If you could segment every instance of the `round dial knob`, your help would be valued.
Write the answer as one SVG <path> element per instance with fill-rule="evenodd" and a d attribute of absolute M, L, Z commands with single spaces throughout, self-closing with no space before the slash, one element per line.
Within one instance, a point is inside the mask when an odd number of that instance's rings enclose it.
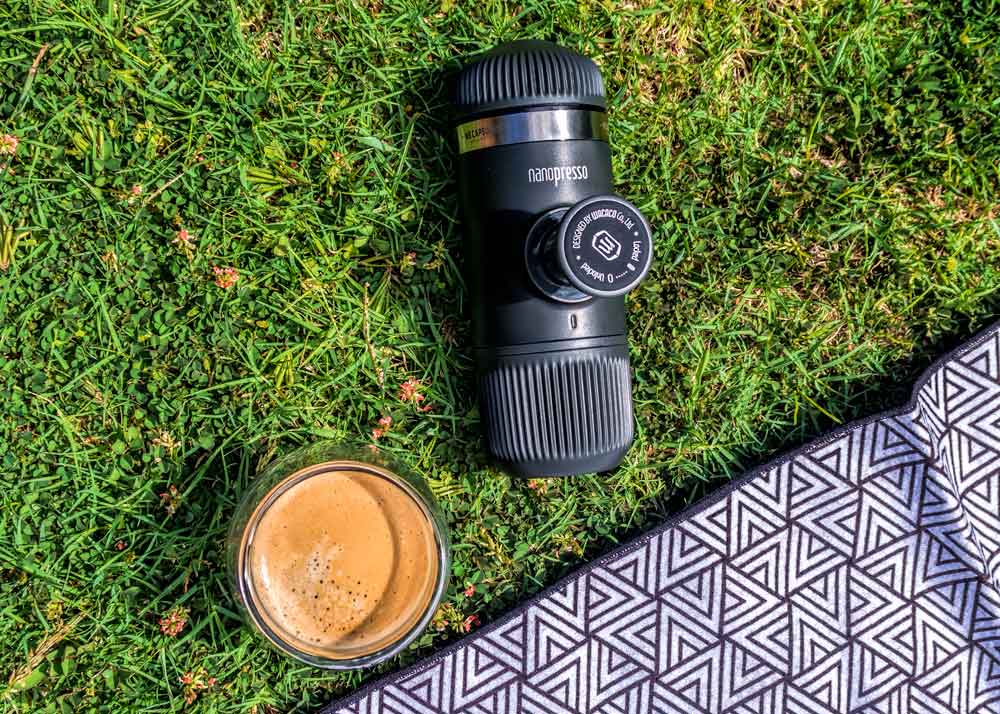
<path fill-rule="evenodd" d="M 569 208 L 560 220 L 556 240 L 556 255 L 561 271 L 573 286 L 583 293 L 598 297 L 611 297 L 625 294 L 637 286 L 649 270 L 652 258 L 652 234 L 648 223 L 636 207 L 616 195 L 599 195 L 584 200 Z"/>

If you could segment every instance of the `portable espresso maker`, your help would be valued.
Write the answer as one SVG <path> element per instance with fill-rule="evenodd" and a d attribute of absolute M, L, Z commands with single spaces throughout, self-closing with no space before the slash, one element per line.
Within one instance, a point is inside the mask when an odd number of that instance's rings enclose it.
<path fill-rule="evenodd" d="M 570 475 L 612 469 L 622 461 L 634 438 L 634 426 L 624 298 L 646 275 L 653 257 L 650 225 L 635 206 L 613 193 L 605 93 L 600 70 L 590 59 L 549 42 L 523 41 L 502 45 L 464 68 L 457 77 L 454 98 L 458 144 L 458 184 L 463 218 L 482 418 L 490 452 L 520 476 Z"/>

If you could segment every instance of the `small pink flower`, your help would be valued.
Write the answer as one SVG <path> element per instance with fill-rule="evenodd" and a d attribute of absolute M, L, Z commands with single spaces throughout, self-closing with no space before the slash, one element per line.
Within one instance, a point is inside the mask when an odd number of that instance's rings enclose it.
<path fill-rule="evenodd" d="M 548 482 L 543 479 L 530 479 L 527 484 L 529 488 L 537 492 L 538 493 L 543 494 L 548 491 Z"/>
<path fill-rule="evenodd" d="M 401 385 L 399 393 L 399 400 L 404 402 L 419 403 L 425 400 L 425 396 L 418 391 L 423 387 L 421 382 L 413 378 L 409 378 Z"/>
<path fill-rule="evenodd" d="M 159 619 L 159 625 L 162 633 L 170 637 L 175 637 L 181 633 L 188 622 L 189 611 L 185 608 L 179 606 L 172 609 Z"/>
<path fill-rule="evenodd" d="M 126 542 L 122 540 L 120 540 L 115 543 L 115 546 L 114 546 L 117 551 L 124 551 L 127 546 Z"/>
<path fill-rule="evenodd" d="M 143 187 L 138 184 L 131 186 L 131 192 L 132 196 L 137 196 L 141 195 L 143 191 Z"/>
<path fill-rule="evenodd" d="M 0 155 L 7 155 L 12 156 L 16 153 L 20 140 L 15 136 L 10 134 L 6 134 L 0 137 Z"/>
<path fill-rule="evenodd" d="M 234 286 L 240 278 L 240 276 L 236 268 L 230 266 L 224 267 L 213 266 L 213 272 L 215 276 L 215 283 L 219 288 L 228 290 Z"/>
<path fill-rule="evenodd" d="M 373 440 L 378 440 L 384 436 L 390 429 L 392 422 L 392 418 L 388 415 L 383 415 L 378 421 L 378 426 L 372 429 L 371 434 Z"/>
<path fill-rule="evenodd" d="M 466 633 L 470 632 L 473 628 L 478 626 L 480 624 L 480 620 L 477 615 L 473 614 L 465 618 L 462 624 L 462 631 Z"/>
<path fill-rule="evenodd" d="M 182 250 L 186 252 L 191 252 L 194 248 L 194 238 L 187 229 L 182 228 L 178 231 L 176 236 L 172 241 L 173 244 L 177 246 Z"/>
<path fill-rule="evenodd" d="M 463 592 L 466 598 L 471 598 L 475 594 L 476 590 L 475 585 L 469 583 Z"/>
<path fill-rule="evenodd" d="M 200 693 L 213 687 L 218 680 L 214 677 L 209 677 L 207 671 L 204 667 L 199 667 L 194 670 L 186 672 L 177 679 L 183 686 L 183 695 L 187 704 L 192 704 L 198 697 Z"/>

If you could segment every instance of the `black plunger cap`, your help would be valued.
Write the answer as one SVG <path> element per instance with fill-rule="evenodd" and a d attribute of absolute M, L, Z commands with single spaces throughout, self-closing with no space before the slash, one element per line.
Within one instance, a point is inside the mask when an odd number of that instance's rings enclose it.
<path fill-rule="evenodd" d="M 560 221 L 556 245 L 558 262 L 569 281 L 581 292 L 597 297 L 611 297 L 623 295 L 636 287 L 646 275 L 651 265 L 653 247 L 652 232 L 646 219 L 636 207 L 621 197 L 609 194 L 593 196 L 572 206 Z"/>
<path fill-rule="evenodd" d="M 606 105 L 603 81 L 599 68 L 591 59 L 550 42 L 534 40 L 521 40 L 498 46 L 463 69 L 456 80 L 453 102 L 457 121 L 482 116 L 544 106 L 586 106 L 604 110 Z"/>

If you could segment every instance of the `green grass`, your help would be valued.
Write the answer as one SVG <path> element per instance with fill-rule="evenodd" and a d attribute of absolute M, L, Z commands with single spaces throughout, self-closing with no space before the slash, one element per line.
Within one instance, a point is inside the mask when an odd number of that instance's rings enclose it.
<path fill-rule="evenodd" d="M 428 476 L 449 517 L 456 561 L 444 631 L 432 630 L 388 671 L 455 639 L 465 616 L 495 617 L 524 597 L 743 471 L 839 423 L 906 401 L 910 383 L 934 356 L 988 322 L 999 311 L 1000 11 L 995 4 L 899 0 L 818 3 L 789 0 L 634 2 L 322 2 L 7 0 L 0 4 L 0 134 L 19 138 L 16 155 L 0 157 L 0 710 L 19 712 L 283 712 L 311 710 L 374 674 L 328 675 L 284 661 L 242 628 L 227 594 L 222 565 L 222 538 L 236 499 L 261 464 L 303 442 L 328 437 L 365 443 L 383 414 L 394 420 L 380 445 Z M 444 72 L 461 56 L 519 36 L 556 39 L 597 59 L 607 78 L 617 188 L 644 209 L 655 228 L 658 259 L 647 281 L 628 301 L 639 437 L 624 466 L 612 475 L 547 482 L 535 489 L 500 474 L 483 453 L 474 398 Z M 202 669 L 218 683 L 186 706 L 180 676 Z M 160 633 L 159 618 L 178 606 L 189 611 L 188 624 L 175 639 Z M 430 412 L 398 400 L 401 383 L 420 379 Z M 239 272 L 234 288 L 216 287 L 213 266 Z M 159 496 L 174 485 L 180 500 L 171 516 Z M 182 228 L 195 238 L 189 251 L 173 242 Z"/>

